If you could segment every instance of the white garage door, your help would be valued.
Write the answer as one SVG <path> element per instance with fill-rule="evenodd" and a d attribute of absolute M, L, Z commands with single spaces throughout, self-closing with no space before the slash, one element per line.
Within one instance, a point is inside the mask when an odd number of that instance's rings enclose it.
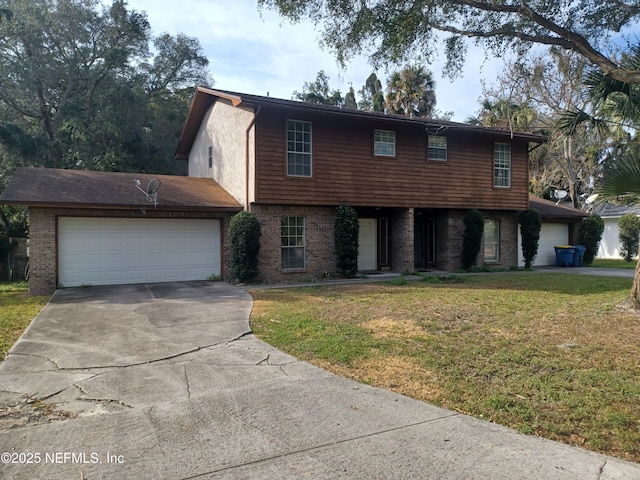
<path fill-rule="evenodd" d="M 58 282 L 65 286 L 102 285 L 202 280 L 212 275 L 220 275 L 221 270 L 220 253 L 221 249 L 220 220 L 172 219 L 92 218 L 76 217 L 58 217 Z"/>
<path fill-rule="evenodd" d="M 534 263 L 535 266 L 544 266 L 555 265 L 555 251 L 554 246 L 559 245 L 567 245 L 569 237 L 569 226 L 565 223 L 543 223 L 541 229 L 538 250 Z M 518 228 L 518 233 L 519 267 L 524 265 L 521 247 L 521 236 Z"/>

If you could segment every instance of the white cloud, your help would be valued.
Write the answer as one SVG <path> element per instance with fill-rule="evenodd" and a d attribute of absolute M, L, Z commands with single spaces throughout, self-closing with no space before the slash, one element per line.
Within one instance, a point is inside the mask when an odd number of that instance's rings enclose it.
<path fill-rule="evenodd" d="M 183 0 L 178 4 L 173 0 L 129 0 L 129 8 L 146 12 L 155 35 L 165 32 L 172 34 L 182 33 L 198 38 L 210 62 L 210 70 L 218 88 L 240 92 L 283 98 L 289 99 L 294 90 L 300 90 L 305 81 L 313 81 L 318 71 L 323 69 L 330 78 L 330 85 L 345 93 L 352 83 L 356 92 L 361 87 L 372 70 L 365 57 L 358 57 L 349 62 L 345 71 L 341 70 L 332 55 L 318 46 L 319 34 L 310 23 L 292 24 L 282 19 L 274 11 L 266 10 L 259 14 L 256 0 Z M 442 111 L 455 111 L 454 120 L 463 121 L 478 110 L 478 100 L 482 93 L 482 78 L 490 84 L 502 68 L 502 60 L 484 61 L 484 51 L 469 45 L 468 59 L 464 69 L 464 77 L 453 82 L 441 76 L 443 61 L 438 61 L 429 66 L 436 80 L 437 108 Z M 378 72 L 379 77 L 384 78 L 387 72 Z"/>

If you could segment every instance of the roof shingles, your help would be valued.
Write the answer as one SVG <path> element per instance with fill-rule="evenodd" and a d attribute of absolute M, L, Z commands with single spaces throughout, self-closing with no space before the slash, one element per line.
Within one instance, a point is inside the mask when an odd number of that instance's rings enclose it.
<path fill-rule="evenodd" d="M 6 204 L 36 206 L 57 206 L 83 208 L 100 208 L 127 209 L 154 206 L 136 186 L 135 180 L 140 180 L 141 189 L 145 190 L 150 180 L 156 177 L 161 183 L 157 196 L 157 210 L 233 211 L 238 211 L 242 209 L 241 205 L 225 190 L 212 179 L 179 176 L 76 170 L 69 170 L 21 167 L 17 169 L 0 197 L 0 204 Z"/>

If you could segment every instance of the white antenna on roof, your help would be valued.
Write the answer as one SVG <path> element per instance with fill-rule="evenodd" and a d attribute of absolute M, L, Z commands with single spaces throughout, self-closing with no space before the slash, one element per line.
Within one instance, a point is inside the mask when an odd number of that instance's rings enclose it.
<path fill-rule="evenodd" d="M 153 202 L 155 208 L 157 205 L 157 193 L 161 183 L 157 178 L 152 178 L 149 182 L 147 186 L 146 191 L 140 187 L 141 182 L 137 178 L 134 182 L 136 187 L 145 195 L 148 202 Z"/>

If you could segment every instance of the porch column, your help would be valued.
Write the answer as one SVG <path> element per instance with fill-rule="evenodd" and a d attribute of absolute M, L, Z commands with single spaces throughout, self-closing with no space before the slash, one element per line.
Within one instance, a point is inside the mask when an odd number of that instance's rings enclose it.
<path fill-rule="evenodd" d="M 414 208 L 399 210 L 392 218 L 391 227 L 391 269 L 395 272 L 414 272 Z"/>

